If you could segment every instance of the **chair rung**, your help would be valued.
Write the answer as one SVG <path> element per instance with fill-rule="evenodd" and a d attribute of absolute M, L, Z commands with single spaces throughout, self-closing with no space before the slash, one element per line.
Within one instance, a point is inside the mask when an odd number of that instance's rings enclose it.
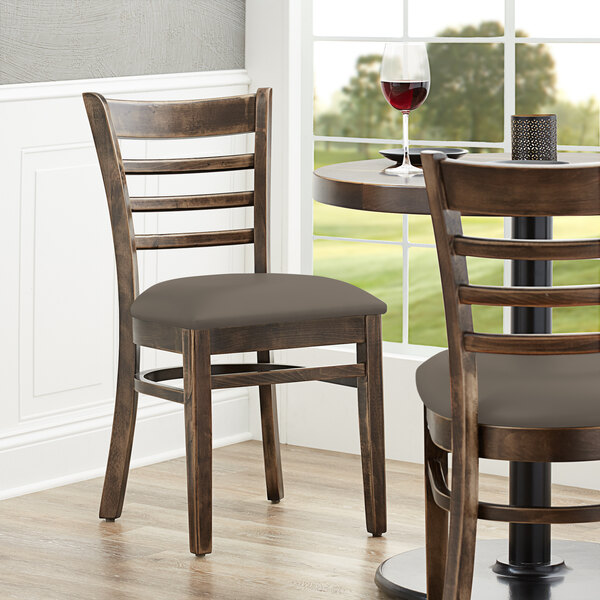
<path fill-rule="evenodd" d="M 124 169 L 126 174 L 135 175 L 172 174 L 207 172 L 218 172 L 222 171 L 250 169 L 254 168 L 254 154 L 241 154 L 239 155 L 219 156 L 215 157 L 197 158 L 162 159 L 133 159 L 123 160 Z"/>
<path fill-rule="evenodd" d="M 169 196 L 135 197 L 130 197 L 130 207 L 133 212 L 150 212 L 194 210 L 228 208 L 250 206 L 254 205 L 254 194 L 251 190 L 242 192 L 199 195 Z"/>
<path fill-rule="evenodd" d="M 147 234 L 135 236 L 136 249 L 140 250 L 203 247 L 254 243 L 254 229 L 241 229 L 239 230 L 230 230 L 192 233 L 158 234 Z"/>
<path fill-rule="evenodd" d="M 212 389 L 239 387 L 318 380 L 323 381 L 348 378 L 365 377 L 365 364 L 349 364 L 325 367 L 287 368 L 255 372 L 233 373 L 222 375 L 213 375 L 211 381 Z"/>
<path fill-rule="evenodd" d="M 550 524 L 583 523 L 600 521 L 600 505 L 567 506 L 553 507 L 517 507 L 485 502 L 478 502 L 478 519 L 502 522 L 534 524 Z M 446 511 L 450 511 L 451 493 L 447 486 L 439 461 L 430 461 L 427 466 L 428 475 L 434 499 L 437 505 Z"/>
<path fill-rule="evenodd" d="M 468 304 L 502 306 L 539 307 L 591 306 L 600 304 L 600 285 L 582 286 L 536 287 L 510 287 L 463 285 L 459 287 L 459 301 L 463 304 Z"/>
<path fill-rule="evenodd" d="M 150 395 L 181 404 L 184 402 L 184 394 L 181 388 L 166 384 L 158 383 L 166 380 L 179 379 L 183 378 L 183 371 L 182 367 L 174 367 L 168 368 L 147 370 L 137 374 L 134 380 L 134 389 L 140 393 Z"/>
<path fill-rule="evenodd" d="M 269 363 L 245 364 L 236 364 L 227 363 L 211 365 L 211 388 L 215 389 L 307 381 L 318 380 L 356 388 L 356 378 L 365 376 L 365 364 L 355 364 L 326 367 L 307 368 Z M 184 403 L 184 393 L 182 388 L 162 383 L 164 381 L 183 378 L 183 367 L 170 367 L 169 368 L 151 369 L 138 373 L 134 380 L 134 387 L 136 391 L 178 403 Z"/>
<path fill-rule="evenodd" d="M 561 354 L 587 354 L 600 352 L 600 333 L 562 334 L 498 334 L 476 333 L 464 333 L 463 342 L 466 351 L 474 352 L 523 355 L 532 354 L 548 355 Z"/>
<path fill-rule="evenodd" d="M 462 236 L 455 236 L 453 240 L 454 252 L 459 255 L 476 257 L 512 260 L 560 260 L 591 259 L 600 258 L 600 239 L 564 240 L 521 240 L 491 239 Z"/>

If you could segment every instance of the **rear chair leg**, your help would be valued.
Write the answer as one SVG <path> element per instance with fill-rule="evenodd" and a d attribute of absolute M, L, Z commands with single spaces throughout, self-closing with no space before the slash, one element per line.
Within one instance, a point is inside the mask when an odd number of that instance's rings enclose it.
<path fill-rule="evenodd" d="M 278 503 L 284 496 L 284 491 L 278 427 L 277 406 L 276 394 L 274 385 L 264 385 L 259 387 L 263 450 L 267 493 L 267 498 L 274 503 Z M 258 363 L 270 363 L 271 359 L 269 351 L 258 351 Z"/>
<path fill-rule="evenodd" d="M 376 537 L 381 536 L 387 529 L 386 506 L 385 458 L 383 403 L 381 327 L 381 316 L 367 316 L 365 320 L 365 342 L 357 345 L 357 361 L 365 364 L 366 376 L 358 379 L 358 401 L 360 438 L 363 478 L 367 531 Z"/>
<path fill-rule="evenodd" d="M 185 419 L 187 475 L 190 552 L 198 555 L 204 555 L 212 552 L 212 416 L 210 348 L 209 333 L 204 331 L 185 330 L 183 334 L 184 411 Z"/>
<path fill-rule="evenodd" d="M 121 339 L 119 350 L 119 361 L 114 413 L 111 440 L 103 489 L 99 514 L 100 518 L 113 521 L 121 516 L 128 476 L 136 420 L 138 395 L 134 388 L 134 378 L 139 366 L 139 350 L 131 340 Z"/>
<path fill-rule="evenodd" d="M 428 466 L 430 462 L 437 461 L 441 462 L 445 478 L 448 473 L 448 456 L 446 452 L 435 445 L 431 439 L 426 416 L 424 417 L 425 457 L 424 463 L 425 471 L 424 475 L 425 483 L 425 508 L 427 596 L 427 600 L 442 600 L 443 596 L 445 569 L 448 541 L 448 513 L 437 505 L 433 497 Z"/>

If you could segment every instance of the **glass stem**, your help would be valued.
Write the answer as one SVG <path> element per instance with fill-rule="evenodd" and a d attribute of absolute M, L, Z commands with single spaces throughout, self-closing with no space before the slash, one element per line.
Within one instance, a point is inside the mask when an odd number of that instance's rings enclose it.
<path fill-rule="evenodd" d="M 403 154 L 404 152 L 403 161 L 403 166 L 410 166 L 409 145 L 409 132 L 408 128 L 409 116 L 409 112 L 404 110 L 403 115 Z"/>

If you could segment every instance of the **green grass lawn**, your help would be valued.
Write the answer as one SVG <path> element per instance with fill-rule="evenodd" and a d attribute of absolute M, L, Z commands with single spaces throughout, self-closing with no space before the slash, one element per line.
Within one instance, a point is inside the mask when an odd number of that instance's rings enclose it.
<path fill-rule="evenodd" d="M 388 312 L 383 318 L 384 340 L 400 342 L 402 338 L 402 249 L 400 245 L 326 240 L 314 240 L 314 274 L 342 279 L 369 291 L 388 303 Z M 409 324 L 408 341 L 414 344 L 446 346 L 445 326 L 439 274 L 435 250 L 427 248 L 411 248 L 409 252 Z M 314 203 L 314 231 L 315 235 L 398 242 L 402 240 L 402 217 L 398 215 L 361 212 Z M 600 331 L 600 308 L 596 307 L 553 309 L 553 327 L 555 332 Z M 559 285 L 600 283 L 600 261 L 563 261 L 554 265 L 554 284 Z M 554 235 L 558 238 L 600 236 L 600 218 L 555 218 Z M 331 144 L 345 148 L 318 151 L 315 155 L 316 166 L 377 156 L 377 148 L 369 144 L 367 155 L 355 145 Z M 502 264 L 498 261 L 479 259 L 469 259 L 470 278 L 474 284 L 502 285 Z M 503 237 L 503 220 L 495 218 L 466 218 L 463 225 L 467 235 Z M 474 307 L 475 330 L 493 332 L 502 332 L 502 309 L 494 307 Z M 434 244 L 430 218 L 423 216 L 409 216 L 409 241 L 417 243 Z"/>

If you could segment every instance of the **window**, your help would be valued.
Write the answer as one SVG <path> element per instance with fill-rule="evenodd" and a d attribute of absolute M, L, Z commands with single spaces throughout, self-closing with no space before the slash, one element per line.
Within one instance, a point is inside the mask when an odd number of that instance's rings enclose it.
<path fill-rule="evenodd" d="M 389 40 L 427 42 L 431 69 L 431 92 L 425 103 L 411 115 L 410 134 L 412 146 L 462 146 L 473 152 L 510 152 L 510 115 L 517 113 L 557 113 L 559 151 L 600 151 L 600 86 L 594 68 L 600 61 L 600 39 L 594 25 L 600 18 L 600 4 L 595 0 L 572 0 L 567 7 L 557 0 L 417 0 L 390 1 L 382 0 L 316 0 L 313 5 L 314 104 L 313 141 L 315 166 L 378 157 L 381 149 L 401 146 L 401 114 L 388 106 L 379 89 L 379 68 L 384 43 Z M 343 279 L 370 291 L 388 303 L 389 311 L 384 317 L 384 340 L 404 345 L 445 346 L 446 340 L 441 291 L 433 235 L 429 217 L 373 214 L 314 204 L 313 253 L 314 273 Z M 600 309 L 554 309 L 553 326 L 555 331 L 600 331 Z M 555 284 L 600 283 L 600 261 L 580 261 L 554 264 Z M 600 235 L 599 219 L 555 218 L 555 237 L 590 237 Z M 504 279 L 503 265 L 496 261 L 479 260 L 470 264 L 475 283 L 500 285 Z M 474 307 L 475 328 L 497 333 L 504 328 L 502 308 Z M 501 219 L 466 219 L 467 233 L 503 237 L 505 225 Z"/>

